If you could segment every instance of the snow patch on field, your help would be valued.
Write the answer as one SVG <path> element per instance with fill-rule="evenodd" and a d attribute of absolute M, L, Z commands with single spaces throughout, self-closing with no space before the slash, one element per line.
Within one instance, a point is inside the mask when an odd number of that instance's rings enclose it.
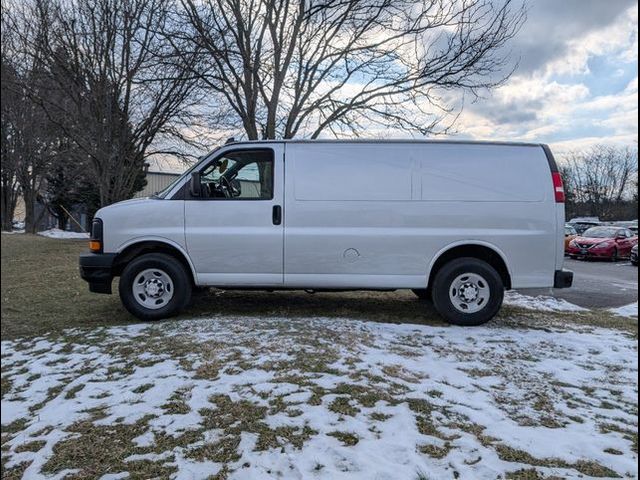
<path fill-rule="evenodd" d="M 90 476 L 202 478 L 220 473 L 234 479 L 294 478 L 415 479 L 421 471 L 430 478 L 496 478 L 523 469 L 536 469 L 540 475 L 583 479 L 593 473 L 637 477 L 637 414 L 638 370 L 637 339 L 620 331 L 591 328 L 574 329 L 555 327 L 540 329 L 488 326 L 472 328 L 399 325 L 324 318 L 272 319 L 228 317 L 68 332 L 59 337 L 2 342 L 2 403 L 3 453 L 7 468 L 24 468 L 24 478 L 36 479 L 73 471 L 81 478 Z M 118 448 L 112 459 L 91 462 L 97 445 L 101 457 L 113 451 L 112 444 Z"/>
<path fill-rule="evenodd" d="M 549 296 L 537 296 L 533 297 L 524 295 L 515 291 L 505 291 L 504 305 L 508 305 L 533 310 L 548 312 L 572 312 L 589 311 L 587 309 L 571 303 L 563 299 Z"/>
<path fill-rule="evenodd" d="M 636 302 L 631 304 L 615 308 L 609 309 L 610 312 L 618 316 L 629 317 L 638 317 L 638 302 Z"/>
<path fill-rule="evenodd" d="M 75 232 L 65 231 L 55 228 L 47 230 L 38 232 L 38 236 L 39 235 L 50 238 L 59 239 L 88 239 L 90 234 L 83 232 Z"/>

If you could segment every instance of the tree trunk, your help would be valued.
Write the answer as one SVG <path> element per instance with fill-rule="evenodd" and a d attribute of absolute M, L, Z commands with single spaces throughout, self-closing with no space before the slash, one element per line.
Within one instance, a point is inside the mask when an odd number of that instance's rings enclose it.
<path fill-rule="evenodd" d="M 23 196 L 25 207 L 25 232 L 28 233 L 35 234 L 37 226 L 35 220 L 35 196 L 34 192 L 23 190 Z"/>
<path fill-rule="evenodd" d="M 3 187 L 0 197 L 0 203 L 1 229 L 4 231 L 12 231 L 12 224 L 15 212 L 16 202 L 14 192 L 7 191 L 10 189 Z"/>
<path fill-rule="evenodd" d="M 64 212 L 60 212 L 60 213 L 57 217 L 57 228 L 64 231 L 67 229 L 68 222 L 68 218 Z"/>

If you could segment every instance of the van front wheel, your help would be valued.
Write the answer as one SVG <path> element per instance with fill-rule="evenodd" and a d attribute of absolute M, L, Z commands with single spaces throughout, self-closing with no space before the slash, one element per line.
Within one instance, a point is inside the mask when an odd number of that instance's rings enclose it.
<path fill-rule="evenodd" d="M 181 262 L 166 254 L 151 253 L 140 256 L 129 263 L 123 270 L 119 284 L 119 294 L 122 302 L 127 310 L 136 317 L 142 320 L 158 320 L 175 315 L 181 311 L 190 300 L 192 288 L 189 276 Z"/>
<path fill-rule="evenodd" d="M 435 276 L 433 287 L 433 302 L 436 310 L 450 323 L 465 326 L 473 326 L 485 323 L 494 317 L 501 307 L 504 296 L 504 287 L 501 277 L 493 267 L 484 261 L 474 258 L 469 257 L 452 260 L 442 267 Z"/>

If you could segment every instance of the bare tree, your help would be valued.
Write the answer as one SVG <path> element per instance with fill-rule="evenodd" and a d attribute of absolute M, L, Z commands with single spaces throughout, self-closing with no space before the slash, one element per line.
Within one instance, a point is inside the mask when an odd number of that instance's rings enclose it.
<path fill-rule="evenodd" d="M 5 231 L 11 231 L 14 215 L 19 194 L 19 187 L 17 176 L 18 159 L 16 155 L 14 142 L 16 139 L 14 122 L 16 107 L 15 97 L 8 87 L 13 80 L 14 73 L 10 65 L 5 59 L 3 54 L 2 58 L 0 78 L 1 101 L 0 128 L 0 203 L 1 228 Z"/>
<path fill-rule="evenodd" d="M 102 206 L 127 198 L 143 186 L 145 158 L 152 153 L 151 145 L 162 135 L 180 136 L 180 131 L 175 125 L 189 110 L 196 80 L 186 75 L 190 69 L 188 55 L 176 56 L 174 49 L 160 33 L 164 28 L 170 5 L 168 0 L 33 0 L 13 3 L 4 26 L 13 31 L 19 42 L 16 52 L 23 52 L 25 58 L 41 58 L 44 72 L 38 79 L 42 83 L 32 82 L 27 85 L 31 97 L 46 114 L 48 121 L 58 129 L 60 136 L 72 141 L 76 147 L 68 161 L 85 162 L 95 181 Z"/>
<path fill-rule="evenodd" d="M 582 206 L 586 213 L 604 218 L 612 217 L 620 205 L 637 197 L 638 160 L 637 155 L 637 149 L 628 147 L 618 147 L 607 145 L 597 145 L 585 151 L 573 152 L 567 155 L 563 163 L 563 172 L 568 198 L 572 204 Z"/>
<path fill-rule="evenodd" d="M 52 155 L 50 131 L 43 113 L 39 107 L 31 101 L 23 86 L 32 82 L 36 74 L 35 66 L 23 73 L 24 77 L 15 69 L 3 51 L 2 62 L 2 133 L 1 137 L 2 165 L 2 213 L 3 229 L 10 229 L 17 200 L 18 194 L 22 195 L 25 207 L 25 230 L 29 233 L 35 233 L 40 214 L 36 211 L 36 205 Z"/>
<path fill-rule="evenodd" d="M 510 74 L 509 53 L 504 47 L 517 32 L 525 17 L 524 7 L 514 7 L 511 0 L 496 5 L 492 0 L 462 0 L 454 2 L 430 0 L 179 0 L 181 7 L 172 23 L 171 40 L 189 42 L 188 56 L 196 52 L 200 58 L 193 71 L 203 82 L 211 96 L 231 109 L 231 125 L 240 121 L 248 138 L 289 138 L 302 134 L 315 138 L 328 130 L 335 135 L 347 132 L 358 134 L 368 126 L 396 127 L 426 134 L 444 132 L 452 125 L 443 120 L 455 109 L 447 98 L 453 92 L 463 91 L 475 96 L 504 82 Z"/>

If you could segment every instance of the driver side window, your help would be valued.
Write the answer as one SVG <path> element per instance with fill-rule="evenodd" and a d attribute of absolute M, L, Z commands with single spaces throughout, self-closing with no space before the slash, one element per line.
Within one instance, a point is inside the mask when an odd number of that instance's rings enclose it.
<path fill-rule="evenodd" d="M 227 153 L 215 159 L 201 171 L 201 190 L 203 198 L 227 200 L 231 199 L 246 200 L 268 200 L 273 198 L 273 177 L 274 163 L 272 150 L 262 149 L 260 150 L 243 150 Z"/>

